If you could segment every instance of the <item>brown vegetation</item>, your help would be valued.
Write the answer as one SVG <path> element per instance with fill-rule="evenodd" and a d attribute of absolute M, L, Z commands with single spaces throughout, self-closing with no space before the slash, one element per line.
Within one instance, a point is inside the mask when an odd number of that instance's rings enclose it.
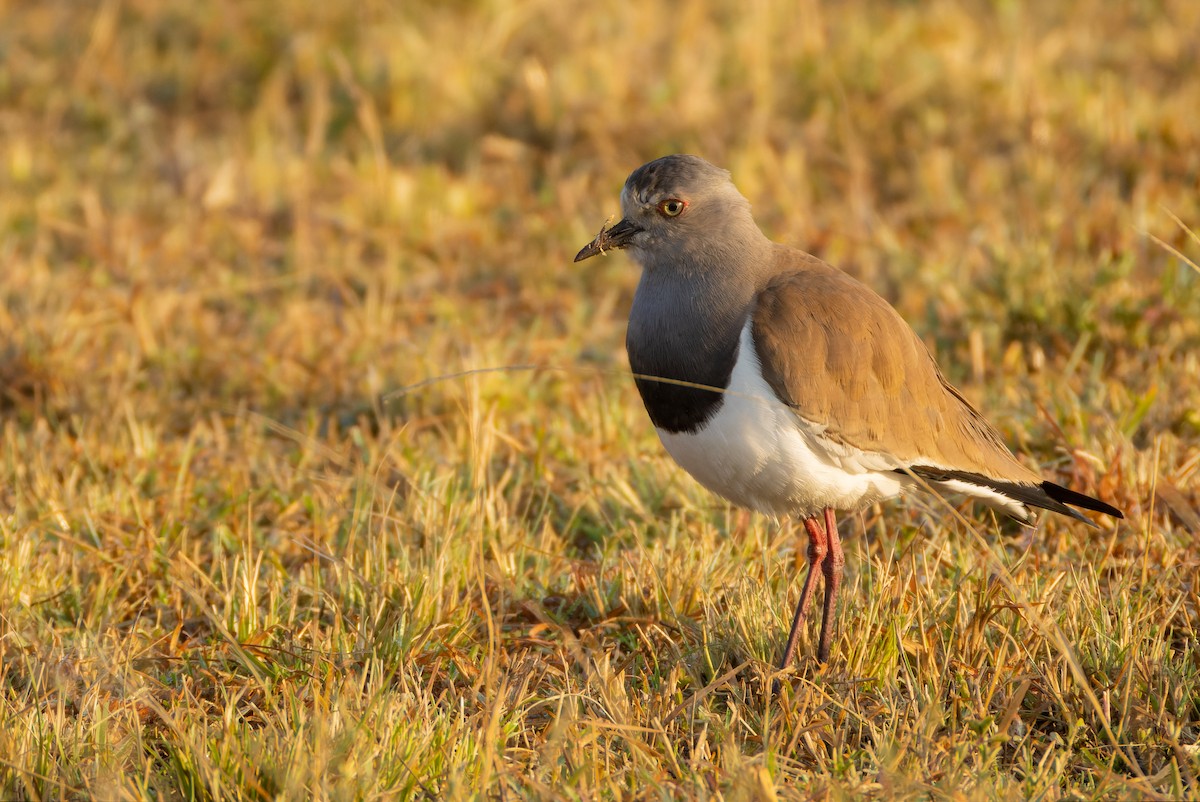
<path fill-rule="evenodd" d="M 339 2 L 7 3 L 0 28 L 0 798 L 201 798 L 550 797 L 901 798 L 1166 798 L 1200 794 L 1200 516 L 1200 152 L 1200 5 L 1192 2 L 739 3 Z M 795 529 L 733 511 L 692 483 L 661 451 L 627 374 L 622 335 L 637 271 L 623 255 L 572 266 L 571 257 L 617 209 L 621 181 L 643 160 L 683 150 L 728 167 L 769 233 L 840 265 L 887 296 L 935 351 L 947 373 L 1045 475 L 1121 506 L 1129 518 L 1096 531 L 1054 516 L 1031 534 L 929 497 L 886 506 L 847 526 L 848 570 L 832 664 L 801 662 L 775 698 L 768 681 L 800 582 Z M 521 365 L 421 384 L 463 370 Z"/>

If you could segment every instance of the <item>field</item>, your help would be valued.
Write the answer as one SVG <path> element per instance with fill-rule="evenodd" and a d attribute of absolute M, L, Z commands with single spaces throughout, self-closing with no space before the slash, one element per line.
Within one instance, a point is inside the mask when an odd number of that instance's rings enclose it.
<path fill-rule="evenodd" d="M 609 799 L 1165 799 L 1200 796 L 1200 10 L 1197 2 L 728 2 L 649 4 L 482 0 L 340 3 L 118 0 L 91 3 L 0 2 L 0 799 Z M 838 264 L 888 298 L 926 341 L 947 374 L 1044 476 L 1121 506 L 1128 518 L 1091 528 L 1054 515 L 1027 531 L 960 500 L 920 495 L 843 519 L 848 564 L 831 663 L 815 663 L 816 620 L 777 695 L 771 682 L 805 569 L 800 526 L 743 514 L 700 489 L 663 452 L 630 380 L 622 338 L 638 271 L 626 256 L 570 261 L 618 207 L 624 177 L 643 161 L 672 152 L 694 152 L 729 169 L 767 234 Z"/>

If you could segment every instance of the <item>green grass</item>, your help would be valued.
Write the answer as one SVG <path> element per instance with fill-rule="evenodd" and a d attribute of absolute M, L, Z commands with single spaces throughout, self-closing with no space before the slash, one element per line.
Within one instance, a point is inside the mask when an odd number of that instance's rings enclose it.
<path fill-rule="evenodd" d="M 1019 798 L 1174 798 L 1200 795 L 1200 357 L 1200 83 L 1196 79 L 1196 3 L 837 3 L 579 4 L 544 2 L 294 4 L 105 2 L 10 6 L 0 25 L 0 798 Z M 1028 534 L 978 509 L 919 497 L 853 516 L 834 660 L 815 666 L 813 632 L 779 697 L 770 682 L 804 569 L 796 526 L 742 515 L 697 487 L 662 453 L 628 376 L 622 336 L 637 271 L 623 255 L 572 266 L 571 257 L 617 209 L 623 178 L 648 158 L 691 151 L 729 168 L 769 234 L 835 262 L 887 296 L 931 346 L 947 373 L 1045 475 L 1121 506 L 1128 519 L 1094 530 L 1055 516 Z M 444 378 L 462 371 L 510 365 L 541 366 Z"/>

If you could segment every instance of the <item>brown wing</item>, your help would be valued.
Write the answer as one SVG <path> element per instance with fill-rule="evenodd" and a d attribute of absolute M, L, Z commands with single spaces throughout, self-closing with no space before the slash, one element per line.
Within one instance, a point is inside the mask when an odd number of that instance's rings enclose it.
<path fill-rule="evenodd" d="M 898 313 L 884 299 L 850 276 L 804 253 L 780 247 L 779 258 L 794 262 L 759 294 L 753 316 L 753 339 L 767 383 L 805 420 L 827 426 L 826 437 L 860 449 L 891 454 L 905 465 L 929 465 L 1020 483 L 1041 482 L 1040 476 L 1018 462 L 989 423 L 945 380 L 928 350 Z"/>

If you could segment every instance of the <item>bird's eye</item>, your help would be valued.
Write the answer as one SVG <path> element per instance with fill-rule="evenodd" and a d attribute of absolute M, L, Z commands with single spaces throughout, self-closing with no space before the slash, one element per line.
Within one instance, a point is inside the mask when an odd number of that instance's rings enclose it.
<path fill-rule="evenodd" d="M 667 217 L 677 217 L 683 212 L 687 205 L 687 202 L 679 199 L 671 198 L 663 201 L 658 204 L 658 209 L 660 213 Z"/>

